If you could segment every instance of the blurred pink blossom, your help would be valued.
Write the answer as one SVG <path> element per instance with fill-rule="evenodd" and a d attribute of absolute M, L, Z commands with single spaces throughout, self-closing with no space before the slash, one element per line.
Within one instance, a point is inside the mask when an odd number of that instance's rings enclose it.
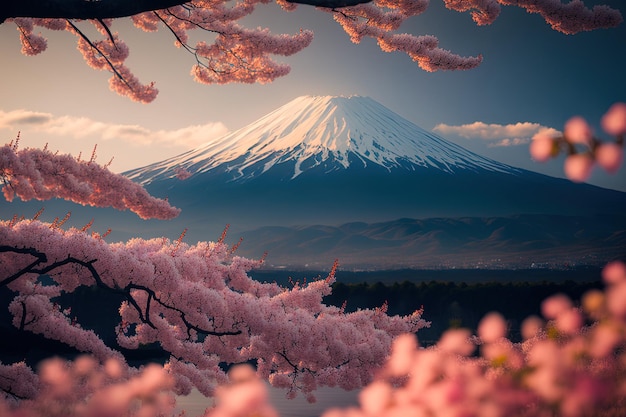
<path fill-rule="evenodd" d="M 549 319 L 554 319 L 565 312 L 572 308 L 572 303 L 570 299 L 565 295 L 561 294 L 557 294 L 552 296 L 542 302 L 541 309 L 543 316 Z"/>
<path fill-rule="evenodd" d="M 623 281 L 626 281 L 626 264 L 620 261 L 614 261 L 607 264 L 604 268 L 602 272 L 602 277 L 604 282 L 608 284 L 616 284 Z"/>
<path fill-rule="evenodd" d="M 506 322 L 501 314 L 493 312 L 489 314 L 482 319 L 479 325 L 478 330 L 478 335 L 484 343 L 491 343 L 497 341 L 497 340 L 506 336 L 507 329 Z"/>
<path fill-rule="evenodd" d="M 558 330 L 566 334 L 574 334 L 578 332 L 583 324 L 583 318 L 579 310 L 574 308 L 572 308 L 562 313 L 557 317 L 556 324 Z"/>
<path fill-rule="evenodd" d="M 591 173 L 594 163 L 593 159 L 587 154 L 575 154 L 567 157 L 564 164 L 564 171 L 567 177 L 571 180 L 575 182 L 585 182 L 589 177 Z"/>
<path fill-rule="evenodd" d="M 470 341 L 470 332 L 466 329 L 450 329 L 443 334 L 436 346 L 443 351 L 449 353 L 465 356 L 470 354 L 474 351 L 475 347 Z"/>
<path fill-rule="evenodd" d="M 626 132 L 626 103 L 614 103 L 609 109 L 606 114 L 602 117 L 601 124 L 604 131 L 612 135 L 617 136 L 624 135 Z"/>
<path fill-rule="evenodd" d="M 564 136 L 567 141 L 571 143 L 578 143 L 586 145 L 589 145 L 593 136 L 593 133 L 591 128 L 584 118 L 579 116 L 575 116 L 568 120 L 565 125 L 564 130 Z"/>
<path fill-rule="evenodd" d="M 522 324 L 521 333 L 524 339 L 530 339 L 536 337 L 542 329 L 544 324 L 542 319 L 536 316 L 532 316 L 525 319 Z"/>
<path fill-rule="evenodd" d="M 595 151 L 595 158 L 597 163 L 608 172 L 612 174 L 618 171 L 622 163 L 623 159 L 623 151 L 622 146 L 615 143 L 610 142 L 608 143 L 603 143 L 598 146 Z"/>
<path fill-rule="evenodd" d="M 553 156 L 554 148 L 554 142 L 553 138 L 546 134 L 539 133 L 533 137 L 533 139 L 530 145 L 530 152 L 533 159 L 539 162 L 544 162 Z"/>

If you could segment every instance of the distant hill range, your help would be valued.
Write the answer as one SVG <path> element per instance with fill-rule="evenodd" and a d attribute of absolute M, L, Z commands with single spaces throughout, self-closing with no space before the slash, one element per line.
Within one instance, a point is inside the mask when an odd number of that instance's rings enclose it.
<path fill-rule="evenodd" d="M 123 214 L 110 215 L 106 209 L 90 216 L 121 232 L 118 237 L 165 235 L 174 239 L 187 227 L 187 241 L 216 240 L 227 223 L 231 225 L 231 241 L 243 237 L 240 254 L 257 257 L 268 251 L 268 263 L 278 266 L 331 265 L 335 257 L 344 265 L 355 267 L 433 267 L 449 265 L 541 264 L 599 262 L 626 256 L 626 193 L 570 182 L 506 165 L 469 151 L 411 123 L 368 97 L 300 97 L 245 127 L 198 148 L 154 164 L 124 173 L 144 185 L 154 196 L 167 197 L 172 204 L 184 210 L 179 219 L 168 222 L 144 222 Z M 183 181 L 176 177 L 180 170 L 193 174 Z"/>

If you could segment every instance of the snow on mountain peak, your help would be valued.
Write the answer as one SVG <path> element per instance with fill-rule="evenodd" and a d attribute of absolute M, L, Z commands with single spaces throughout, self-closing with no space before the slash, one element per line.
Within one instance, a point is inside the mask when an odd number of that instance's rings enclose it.
<path fill-rule="evenodd" d="M 235 180 L 243 180 L 260 175 L 278 164 L 291 163 L 293 167 L 292 179 L 309 169 L 321 166 L 326 171 L 348 168 L 352 163 L 364 168 L 372 164 L 391 170 L 397 168 L 413 170 L 418 166 L 435 168 L 452 173 L 459 169 L 484 169 L 494 171 L 511 172 L 514 168 L 475 154 L 422 129 L 370 98 L 359 96 L 303 96 L 297 98 L 254 122 L 217 140 L 175 157 L 126 173 L 129 177 L 145 184 L 157 179 L 174 177 L 177 168 L 183 168 L 195 174 L 209 171 L 225 164 Z"/>

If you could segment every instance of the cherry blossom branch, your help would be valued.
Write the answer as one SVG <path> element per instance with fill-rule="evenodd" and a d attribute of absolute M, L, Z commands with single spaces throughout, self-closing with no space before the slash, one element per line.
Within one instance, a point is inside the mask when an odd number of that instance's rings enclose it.
<path fill-rule="evenodd" d="M 178 0 L 134 1 L 117 0 L 89 2 L 75 0 L 46 2 L 44 6 L 33 0 L 19 1 L 14 0 L 0 5 L 0 22 L 8 16 L 18 26 L 23 54 L 34 55 L 42 52 L 48 47 L 45 38 L 33 32 L 35 26 L 56 30 L 67 30 L 77 35 L 79 49 L 87 63 L 94 68 L 113 72 L 109 83 L 112 90 L 133 100 L 148 103 L 155 99 L 158 93 L 153 83 L 143 85 L 124 64 L 128 52 L 125 44 L 109 28 L 111 18 L 130 16 L 137 27 L 148 32 L 156 31 L 161 23 L 174 34 L 175 44 L 193 54 L 196 62 L 192 69 L 195 80 L 201 83 L 267 83 L 289 73 L 289 66 L 277 63 L 271 55 L 287 56 L 298 52 L 312 43 L 313 33 L 305 30 L 293 35 L 273 35 L 266 29 L 247 30 L 234 23 L 253 13 L 256 5 L 268 0 L 250 0 L 233 4 L 225 0 L 198 0 L 187 2 Z M 407 18 L 423 13 L 428 6 L 428 0 L 376 0 L 369 2 L 362 0 L 275 0 L 284 10 L 291 11 L 300 3 L 318 6 L 319 10 L 331 13 L 355 44 L 365 37 L 375 38 L 383 52 L 404 52 L 425 71 L 451 70 L 466 70 L 478 66 L 482 60 L 482 55 L 464 57 L 439 47 L 437 37 L 396 32 Z M 501 6 L 515 6 L 540 15 L 555 30 L 568 34 L 619 26 L 624 19 L 618 9 L 598 5 L 588 9 L 580 0 L 564 3 L 560 0 L 442 0 L 447 8 L 461 12 L 469 12 L 477 25 L 492 24 L 500 13 Z M 90 23 L 106 36 L 105 41 L 91 41 L 74 23 L 68 24 L 70 18 Z M 218 36 L 211 42 L 201 41 L 194 47 L 188 44 L 188 31 L 198 29 Z"/>
<path fill-rule="evenodd" d="M 534 136 L 530 146 L 531 157 L 539 162 L 544 162 L 561 154 L 566 154 L 564 170 L 567 177 L 576 182 L 583 182 L 588 179 L 595 164 L 597 164 L 609 173 L 616 173 L 623 163 L 623 153 L 624 139 L 626 135 L 626 103 L 614 103 L 602 118 L 601 124 L 604 131 L 614 137 L 614 141 L 604 141 L 597 137 L 585 119 L 579 116 L 573 117 L 566 122 L 563 134 L 559 136 L 553 136 L 545 132 L 540 132 Z"/>
<path fill-rule="evenodd" d="M 122 295 L 125 300 L 120 307 L 121 323 L 117 328 L 117 344 L 128 349 L 136 349 L 142 344 L 158 343 L 170 356 L 169 368 L 175 376 L 178 392 L 188 392 L 190 382 L 208 396 L 224 375 L 217 363 L 237 363 L 257 360 L 260 375 L 278 386 L 288 386 L 309 393 L 319 385 L 340 383 L 343 388 L 356 388 L 371 378 L 373 370 L 385 356 L 393 335 L 416 330 L 428 325 L 421 317 L 421 310 L 404 317 L 388 316 L 381 310 L 362 310 L 347 314 L 338 308 L 323 304 L 323 297 L 330 293 L 336 265 L 327 278 L 289 289 L 256 281 L 247 275 L 247 271 L 258 266 L 260 262 L 234 256 L 226 243 L 201 242 L 191 246 L 179 240 L 156 239 L 148 240 L 134 239 L 126 243 L 109 244 L 100 238 L 78 229 L 63 230 L 37 220 L 0 221 L 0 275 L 16 277 L 19 270 L 22 278 L 2 282 L 18 295 L 10 307 L 16 326 L 22 318 L 30 324 L 25 328 L 74 345 L 83 350 L 91 347 L 101 359 L 113 354 L 95 335 L 75 326 L 48 301 L 62 292 L 73 292 L 79 285 L 94 286 Z M 45 272 L 55 285 L 38 285 L 38 277 Z M 279 357 L 278 352 L 285 352 L 291 364 L 298 364 L 297 370 Z M 35 260 L 23 258 L 46 253 Z M 26 303 L 27 312 L 20 306 L 20 302 Z"/>
<path fill-rule="evenodd" d="M 57 197 L 85 205 L 104 207 L 111 207 L 121 210 L 129 209 L 144 219 L 150 218 L 169 219 L 177 216 L 181 210 L 169 205 L 167 201 L 151 197 L 143 187 L 120 175 L 114 173 L 92 161 L 86 162 L 78 161 L 69 155 L 56 155 L 49 151 L 30 148 L 18 150 L 9 145 L 0 147 L 0 176 L 5 184 L 2 190 L 7 201 L 12 201 L 16 195 L 25 201 L 33 199 L 45 200 Z"/>
<path fill-rule="evenodd" d="M 226 332 L 220 332 L 203 329 L 199 326 L 192 324 L 186 317 L 186 313 L 182 310 L 167 304 L 158 297 L 155 291 L 145 286 L 130 283 L 123 288 L 110 287 L 104 283 L 94 265 L 97 260 L 85 261 L 69 256 L 65 259 L 53 263 L 39 269 L 34 268 L 39 264 L 48 262 L 45 254 L 37 251 L 32 248 L 16 248 L 4 245 L 0 245 L 0 253 L 5 252 L 9 252 L 32 255 L 37 258 L 35 261 L 9 277 L 0 280 L 0 287 L 6 286 L 17 279 L 28 274 L 44 275 L 52 272 L 68 264 L 75 264 L 84 267 L 89 271 L 95 282 L 97 287 L 116 294 L 121 295 L 136 309 L 141 321 L 146 324 L 155 329 L 157 328 L 150 319 L 150 303 L 152 299 L 158 302 L 161 306 L 179 313 L 181 318 L 187 329 L 188 336 L 192 330 L 208 336 L 224 336 L 241 334 L 241 330 Z M 140 290 L 146 292 L 149 296 L 145 307 L 143 310 L 132 295 L 132 290 Z M 22 321 L 20 329 L 24 328 L 24 322 L 26 315 L 25 310 L 26 306 L 22 303 L 23 308 Z"/>
<path fill-rule="evenodd" d="M 132 86 L 127 82 L 107 55 L 84 34 L 76 25 L 71 22 L 71 20 L 67 19 L 67 22 L 72 28 L 84 41 L 88 43 L 90 47 L 94 50 L 104 59 L 108 66 L 110 70 L 129 90 L 133 90 Z M 101 19 L 97 19 L 109 35 L 109 39 L 112 44 L 116 44 L 112 34 L 109 29 L 106 25 Z"/>
<path fill-rule="evenodd" d="M 34 256 L 36 259 L 30 264 L 18 271 L 12 275 L 0 281 L 0 287 L 6 286 L 17 279 L 26 274 L 32 271 L 33 268 L 41 263 L 47 262 L 47 258 L 45 254 L 41 252 L 39 252 L 32 248 L 17 248 L 4 245 L 0 245 L 0 253 L 5 252 L 11 252 L 21 254 L 26 254 Z"/>

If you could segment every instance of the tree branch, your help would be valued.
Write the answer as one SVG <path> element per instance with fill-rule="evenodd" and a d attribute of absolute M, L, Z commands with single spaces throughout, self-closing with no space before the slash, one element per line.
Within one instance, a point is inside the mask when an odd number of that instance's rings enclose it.
<path fill-rule="evenodd" d="M 133 91 L 132 87 L 128 83 L 115 67 L 114 65 L 108 57 L 72 22 L 68 18 L 67 22 L 76 32 L 79 36 L 87 42 L 93 50 L 94 50 L 106 61 L 107 65 L 115 76 L 129 88 L 129 90 Z M 101 19 L 98 19 L 106 30 L 110 37 L 111 42 L 115 44 L 113 40 L 113 36 L 107 26 L 103 23 Z"/>
<path fill-rule="evenodd" d="M 97 287 L 123 296 L 133 307 L 138 312 L 140 320 L 151 327 L 157 329 L 150 319 L 150 306 L 151 300 L 154 300 L 160 305 L 165 308 L 176 311 L 187 328 L 188 334 L 193 330 L 206 335 L 215 336 L 225 336 L 242 334 L 241 330 L 226 332 L 220 332 L 204 329 L 188 321 L 185 312 L 160 300 L 154 290 L 145 286 L 131 283 L 124 288 L 117 288 L 106 285 L 93 265 L 97 260 L 85 261 L 69 256 L 65 259 L 58 261 L 39 269 L 35 268 L 39 264 L 47 262 L 47 258 L 45 254 L 37 251 L 32 248 L 16 248 L 4 245 L 0 245 L 0 252 L 11 252 L 35 256 L 37 259 L 26 267 L 23 268 L 6 279 L 0 281 L 0 287 L 5 286 L 21 277 L 25 274 L 32 273 L 40 275 L 44 275 L 64 265 L 73 263 L 88 269 L 95 282 Z M 144 312 L 130 293 L 133 290 L 140 290 L 148 293 L 148 298 Z M 23 318 L 26 316 L 24 311 Z"/>
<path fill-rule="evenodd" d="M 27 266 L 23 268 L 19 271 L 7 278 L 0 280 L 0 287 L 6 286 L 20 277 L 25 274 L 31 272 L 34 267 L 41 263 L 47 262 L 47 257 L 45 253 L 39 252 L 32 248 L 16 248 L 9 246 L 4 245 L 0 245 L 0 252 L 12 252 L 20 254 L 28 254 L 33 256 L 37 259 Z"/>

